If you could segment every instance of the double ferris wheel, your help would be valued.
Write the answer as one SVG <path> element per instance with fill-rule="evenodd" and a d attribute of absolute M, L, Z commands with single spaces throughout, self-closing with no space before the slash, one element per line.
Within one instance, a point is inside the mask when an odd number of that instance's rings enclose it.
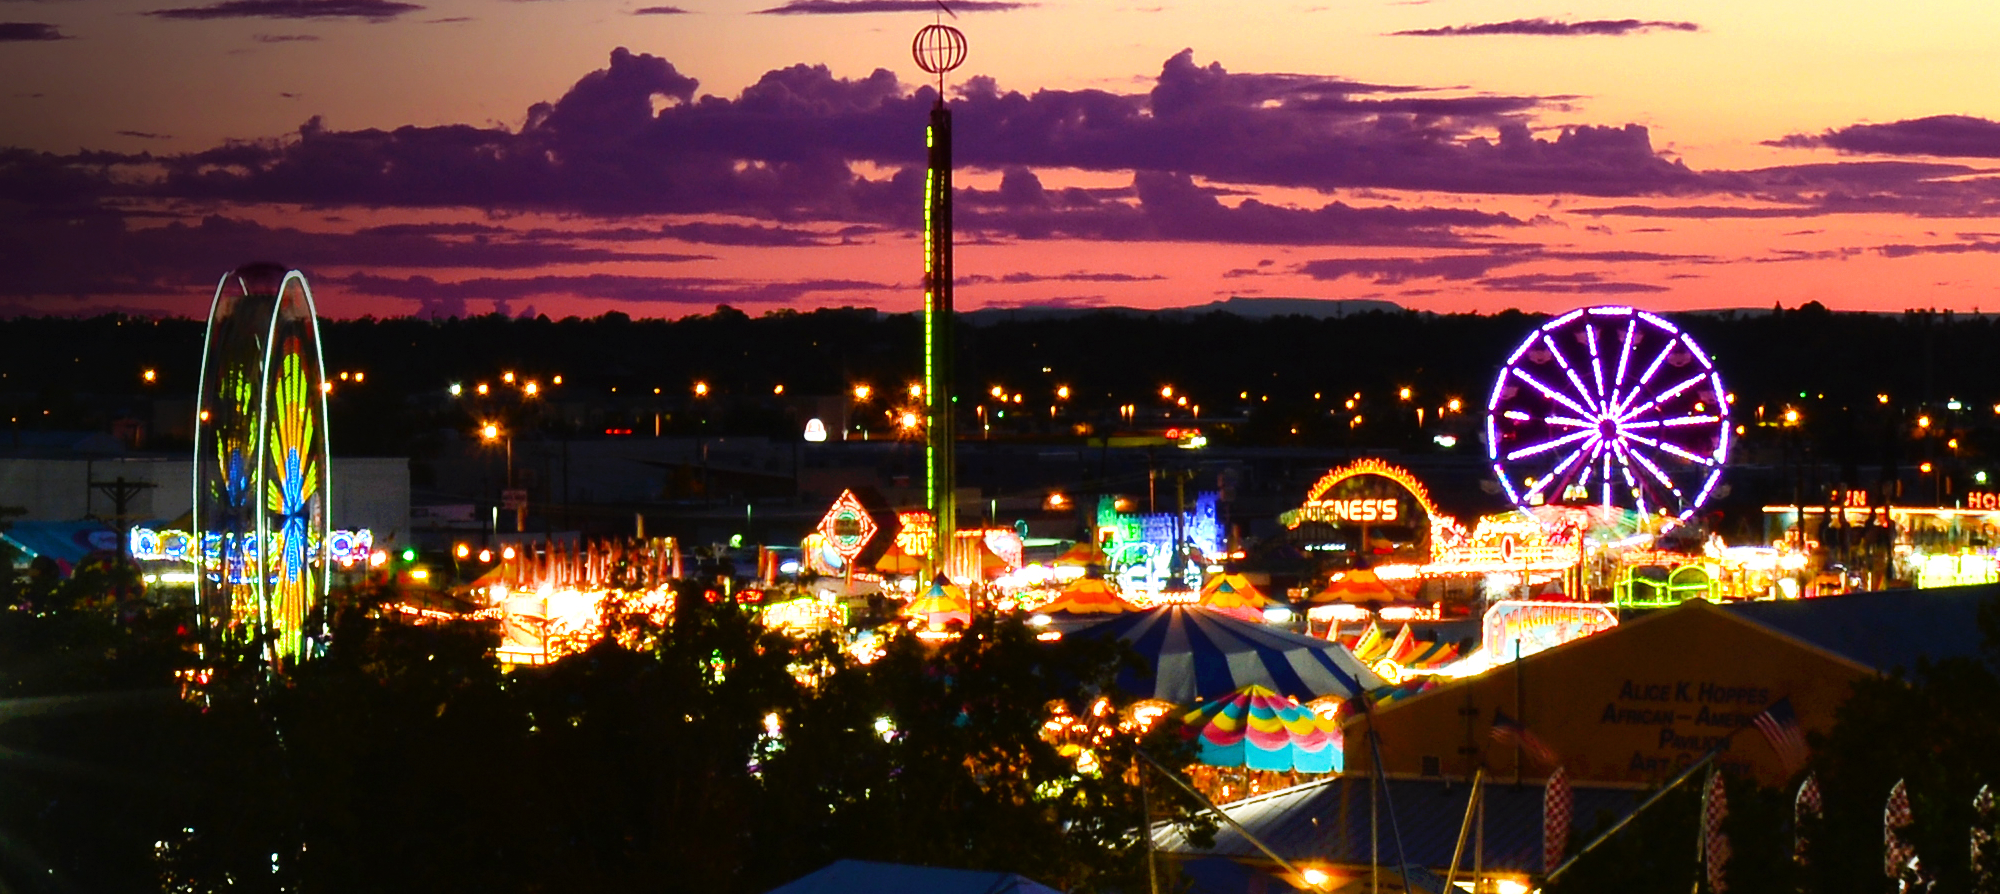
<path fill-rule="evenodd" d="M 1728 395 L 1709 357 L 1692 338 L 1661 317 L 1628 307 L 1596 307 L 1572 311 L 1547 322 L 1520 344 L 1503 366 L 1488 403 L 1486 439 L 1493 470 L 1506 494 L 1519 506 L 1555 505 L 1590 506 L 1687 518 L 1711 498 L 1727 458 L 1730 438 Z"/>

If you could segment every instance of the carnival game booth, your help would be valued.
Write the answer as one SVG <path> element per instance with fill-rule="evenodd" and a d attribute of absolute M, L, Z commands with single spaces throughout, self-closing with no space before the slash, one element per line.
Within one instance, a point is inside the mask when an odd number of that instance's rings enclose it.
<path fill-rule="evenodd" d="M 1946 507 L 1871 505 L 1872 495 L 1859 490 L 1832 494 L 1834 505 L 1764 506 L 1766 540 L 1779 554 L 1792 561 L 1790 588 L 1807 597 L 1848 591 L 1908 587 L 1923 589 L 2000 582 L 2000 495 L 1982 491 L 1969 492 L 1963 504 Z"/>

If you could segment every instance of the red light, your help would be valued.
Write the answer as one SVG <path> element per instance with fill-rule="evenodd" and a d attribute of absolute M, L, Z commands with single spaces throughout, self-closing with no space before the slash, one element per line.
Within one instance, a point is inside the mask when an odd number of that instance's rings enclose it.
<path fill-rule="evenodd" d="M 628 436 L 632 434 L 633 430 L 629 428 L 608 428 L 604 430 L 604 434 L 608 436 Z"/>

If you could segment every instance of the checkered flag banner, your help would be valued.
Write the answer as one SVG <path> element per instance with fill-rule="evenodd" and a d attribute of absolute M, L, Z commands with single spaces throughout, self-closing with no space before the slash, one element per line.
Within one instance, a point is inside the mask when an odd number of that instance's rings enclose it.
<path fill-rule="evenodd" d="M 1800 784 L 1795 800 L 1795 816 L 1794 820 L 1795 840 L 1794 859 L 1801 867 L 1809 862 L 1809 841 L 1806 830 L 1808 824 L 1816 823 L 1822 815 L 1822 801 L 1815 775 L 1809 774 Z"/>
<path fill-rule="evenodd" d="M 1972 890 L 1977 894 L 1995 894 L 2000 891 L 2000 884 L 1996 884 L 1995 864 L 2000 854 L 1996 849 L 1992 834 L 1996 814 L 1995 801 L 1990 785 L 1985 785 L 1979 790 L 1973 802 L 1975 817 L 1971 833 L 1970 851 L 1973 882 Z"/>
<path fill-rule="evenodd" d="M 1546 782 L 1544 810 L 1544 872 L 1549 872 L 1561 864 L 1571 830 L 1573 809 L 1573 794 L 1564 769 L 1559 766 Z"/>
<path fill-rule="evenodd" d="M 1884 819 L 1884 867 L 1886 876 L 1893 879 L 1901 878 L 1904 871 L 1916 857 L 1915 848 L 1899 836 L 1898 832 L 1912 823 L 1911 808 L 1905 783 L 1900 779 L 1893 787 L 1885 806 Z"/>
<path fill-rule="evenodd" d="M 1708 884 L 1712 891 L 1721 894 L 1726 891 L 1725 872 L 1731 853 L 1728 839 L 1722 828 L 1728 810 L 1723 779 L 1719 772 L 1711 771 L 1704 790 L 1702 816 L 1703 854 Z"/>

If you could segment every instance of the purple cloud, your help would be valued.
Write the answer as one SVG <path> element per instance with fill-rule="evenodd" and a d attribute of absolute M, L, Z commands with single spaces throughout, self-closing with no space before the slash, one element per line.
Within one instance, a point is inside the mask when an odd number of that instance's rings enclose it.
<path fill-rule="evenodd" d="M 355 18 L 376 22 L 388 21 L 407 13 L 422 10 L 424 6 L 393 0 L 222 0 L 208 5 L 151 10 L 146 15 L 175 20 L 207 20 L 241 18 L 306 19 Z"/>
<path fill-rule="evenodd" d="M 1580 294 L 1618 294 L 1649 293 L 1671 291 L 1668 287 L 1645 283 L 1610 281 L 1605 280 L 1598 274 L 1589 272 L 1563 274 L 1539 273 L 1477 280 L 1476 285 L 1493 291 Z"/>
<path fill-rule="evenodd" d="M 118 135 L 151 140 L 164 140 L 171 139 L 170 135 L 161 134 L 134 130 L 119 130 L 114 132 Z"/>
<path fill-rule="evenodd" d="M 1826 131 L 1818 135 L 1794 134 L 1763 144 L 1791 148 L 1830 148 L 1843 153 L 1940 156 L 1945 157 L 2000 158 L 2000 122 L 1965 115 L 1941 115 L 1884 124 L 1859 124 Z"/>
<path fill-rule="evenodd" d="M 1701 30 L 1698 24 L 1682 21 L 1647 21 L 1635 19 L 1607 20 L 1591 20 L 1567 22 L 1545 18 L 1534 18 L 1498 22 L 1392 32 L 1390 36 L 1477 36 L 1500 35 L 1551 36 L 1618 36 L 1654 30 L 1667 30 L 1693 32 Z"/>
<path fill-rule="evenodd" d="M 532 234 L 473 233 L 442 227 L 380 227 L 349 233 L 311 232 L 213 215 L 191 224 L 177 221 L 161 226 L 134 227 L 116 214 L 101 212 L 51 217 L 17 210 L 0 214 L 0 243 L 9 246 L 9 276 L 0 281 L 0 295 L 84 295 L 157 293 L 195 287 L 247 257 L 276 258 L 305 268 L 338 267 L 507 270 L 529 270 L 554 266 L 630 262 L 670 263 L 710 259 L 709 255 L 652 251 L 625 251 Z"/>
<path fill-rule="evenodd" d="M 0 22 L 0 42 L 52 41 L 70 39 L 68 35 L 62 34 L 56 25 L 43 23 L 15 22 Z"/>
<path fill-rule="evenodd" d="M 257 42 L 271 44 L 294 42 L 316 42 L 321 40 L 319 36 L 302 34 L 298 35 L 285 35 L 257 34 L 252 38 Z"/>
<path fill-rule="evenodd" d="M 815 15 L 890 12 L 936 12 L 940 6 L 938 0 L 790 0 L 782 5 L 754 11 L 757 15 Z M 951 0 L 947 7 L 952 12 L 1004 11 L 1033 6 L 1038 4 L 1009 0 Z"/>
<path fill-rule="evenodd" d="M 688 14 L 687 10 L 674 6 L 651 6 L 633 10 L 631 14 L 636 15 L 679 15 Z"/>
<path fill-rule="evenodd" d="M 900 285 L 867 281 L 830 279 L 778 282 L 692 277 L 653 277 L 605 274 L 540 276 L 517 278 L 482 277 L 447 283 L 422 275 L 398 279 L 366 273 L 323 279 L 359 294 L 414 300 L 431 303 L 482 300 L 509 301 L 556 294 L 629 303 L 659 303 L 699 305 L 795 303 L 810 296 L 832 293 L 862 294 L 887 293 L 908 288 Z"/>
<path fill-rule="evenodd" d="M 1296 268 L 1298 272 L 1322 281 L 1335 280 L 1351 276 L 1366 279 L 1378 285 L 1399 285 L 1416 279 L 1435 279 L 1457 281 L 1481 279 L 1494 269 L 1538 261 L 1626 264 L 1637 263 L 1712 263 L 1715 259 L 1705 256 L 1624 250 L 1612 251 L 1551 250 L 1531 245 L 1516 245 L 1481 253 L 1442 254 L 1427 256 L 1324 259 L 1305 262 Z"/>
<path fill-rule="evenodd" d="M 1156 274 L 1142 275 L 1136 274 L 1076 271 L 1062 274 L 1040 274 L 1021 272 L 998 275 L 975 274 L 958 276 L 954 281 L 959 287 L 995 284 L 1027 284 L 1047 282 L 1088 282 L 1129 283 L 1167 280 L 1165 276 Z"/>

